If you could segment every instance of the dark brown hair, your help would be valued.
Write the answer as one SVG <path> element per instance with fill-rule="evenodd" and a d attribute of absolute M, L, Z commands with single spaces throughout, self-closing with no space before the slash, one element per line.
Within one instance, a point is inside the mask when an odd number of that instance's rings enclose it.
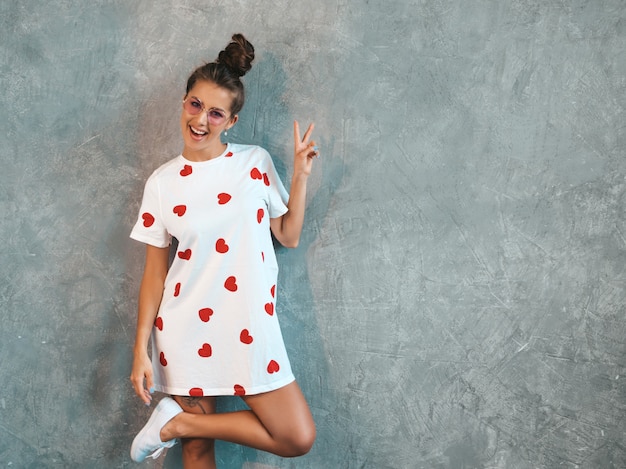
<path fill-rule="evenodd" d="M 208 63 L 196 69 L 187 80 L 186 93 L 190 91 L 198 81 L 206 81 L 211 82 L 220 87 L 228 90 L 232 93 L 233 97 L 230 111 L 233 116 L 239 113 L 244 104 L 245 98 L 245 93 L 243 84 L 240 78 L 246 74 L 251 68 L 251 64 L 254 58 L 254 46 L 241 34 L 234 34 L 230 43 L 219 53 L 218 57 L 214 62 Z"/>

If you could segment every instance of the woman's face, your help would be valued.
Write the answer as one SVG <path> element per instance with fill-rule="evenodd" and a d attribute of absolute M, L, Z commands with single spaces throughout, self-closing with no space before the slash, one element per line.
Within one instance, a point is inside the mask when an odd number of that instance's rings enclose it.
<path fill-rule="evenodd" d="M 204 81 L 198 81 L 185 97 L 181 117 L 181 129 L 184 142 L 183 155 L 190 160 L 202 161 L 217 156 L 224 150 L 220 138 L 220 134 L 234 125 L 237 120 L 238 116 L 231 116 L 230 109 L 233 98 L 231 92 L 210 82 Z"/>

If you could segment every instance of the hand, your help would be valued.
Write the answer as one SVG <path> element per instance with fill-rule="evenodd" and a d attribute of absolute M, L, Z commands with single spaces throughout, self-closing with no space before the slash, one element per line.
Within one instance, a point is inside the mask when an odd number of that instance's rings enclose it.
<path fill-rule="evenodd" d="M 302 139 L 300 136 L 299 122 L 294 121 L 294 176 L 299 175 L 309 176 L 311 174 L 312 164 L 312 159 L 315 157 L 319 157 L 319 152 L 314 141 L 309 139 L 314 128 L 314 123 L 310 124 Z"/>
<path fill-rule="evenodd" d="M 150 405 L 152 400 L 151 389 L 153 392 L 153 378 L 152 365 L 147 353 L 143 353 L 139 355 L 135 355 L 130 379 L 133 385 L 135 392 L 143 401 L 146 405 Z M 144 385 L 144 379 L 145 381 L 145 388 Z"/>

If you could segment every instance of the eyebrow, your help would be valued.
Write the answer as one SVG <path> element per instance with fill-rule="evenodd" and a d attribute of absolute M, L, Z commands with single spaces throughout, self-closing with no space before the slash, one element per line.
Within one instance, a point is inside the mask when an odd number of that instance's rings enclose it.
<path fill-rule="evenodd" d="M 207 111 L 213 110 L 217 110 L 223 112 L 225 115 L 226 113 L 227 112 L 223 109 L 218 107 L 209 107 L 211 108 L 207 108 Z M 202 104 L 203 108 L 204 106 L 204 102 L 197 97 L 192 95 L 191 98 L 195 99 Z"/>

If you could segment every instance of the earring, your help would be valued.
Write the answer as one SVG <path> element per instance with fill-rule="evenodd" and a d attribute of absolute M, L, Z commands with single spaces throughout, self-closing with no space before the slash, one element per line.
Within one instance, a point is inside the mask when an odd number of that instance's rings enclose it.
<path fill-rule="evenodd" d="M 228 130 L 225 130 L 224 133 L 225 138 L 228 134 Z"/>

